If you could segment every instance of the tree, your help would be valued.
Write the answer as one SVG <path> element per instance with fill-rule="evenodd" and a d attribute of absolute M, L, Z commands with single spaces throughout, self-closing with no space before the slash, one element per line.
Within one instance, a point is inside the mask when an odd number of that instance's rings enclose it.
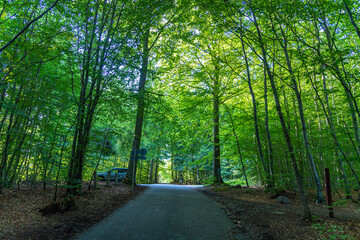
<path fill-rule="evenodd" d="M 88 0 L 84 5 L 84 25 L 79 25 L 78 38 L 81 44 L 79 49 L 74 49 L 83 53 L 80 59 L 81 68 L 79 69 L 80 91 L 79 97 L 77 101 L 77 112 L 74 130 L 74 137 L 72 147 L 72 151 L 68 174 L 68 194 L 73 195 L 79 194 L 81 190 L 81 184 L 86 151 L 89 141 L 89 136 L 96 108 L 103 92 L 111 81 L 113 81 L 116 77 L 115 73 L 119 70 L 116 66 L 122 66 L 126 47 L 126 35 L 122 32 L 118 30 L 122 27 L 121 23 L 124 12 L 125 3 L 118 1 L 107 2 L 105 1 L 93 3 Z M 112 41 L 117 38 L 119 41 Z"/>
<path fill-rule="evenodd" d="M 150 3 L 146 1 L 139 1 L 136 5 L 140 24 L 139 30 L 142 34 L 142 49 L 141 56 L 140 79 L 138 89 L 138 96 L 137 112 L 132 149 L 130 155 L 127 174 L 124 181 L 128 183 L 132 183 L 134 177 L 133 172 L 136 176 L 136 167 L 137 169 L 136 159 L 140 148 L 145 106 L 145 91 L 148 69 L 148 65 L 150 53 L 160 37 L 174 18 L 179 14 L 181 14 L 182 9 L 177 11 L 174 7 L 174 3 L 171 1 L 165 3 L 160 1 L 155 1 Z M 148 14 L 143 17 L 142 14 L 144 11 Z M 157 29 L 153 35 L 151 29 Z"/>

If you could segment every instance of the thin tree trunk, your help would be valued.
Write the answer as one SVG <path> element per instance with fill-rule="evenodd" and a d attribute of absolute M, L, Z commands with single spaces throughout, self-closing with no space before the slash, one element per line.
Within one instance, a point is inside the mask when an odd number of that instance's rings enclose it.
<path fill-rule="evenodd" d="M 90 12 L 90 6 L 87 6 L 85 17 L 90 17 L 89 14 L 94 14 L 91 22 L 86 21 L 85 32 L 84 30 L 85 40 L 85 49 L 83 55 L 83 60 L 81 78 L 81 87 L 78 105 L 74 137 L 70 165 L 69 164 L 68 178 L 67 182 L 70 187 L 67 189 L 68 195 L 77 195 L 81 192 L 83 171 L 85 155 L 89 141 L 89 137 L 94 114 L 105 84 L 103 77 L 103 72 L 110 48 L 110 42 L 114 32 L 114 28 L 120 20 L 120 16 L 115 23 L 115 13 L 117 9 L 117 2 L 110 3 L 99 1 L 94 3 L 94 11 Z M 93 56 L 96 62 L 92 63 L 92 58 Z M 108 9 L 109 4 L 114 4 Z M 98 19 L 99 15 L 103 18 Z"/>
<path fill-rule="evenodd" d="M 270 178 L 269 186 L 270 188 L 275 186 L 275 182 L 274 163 L 273 151 L 269 125 L 268 105 L 267 80 L 267 76 L 266 71 L 264 66 L 264 94 L 265 114 L 265 122 L 266 134 L 268 146 L 268 155 L 269 153 L 268 160 L 269 158 L 268 166 Z"/>
<path fill-rule="evenodd" d="M 155 164 L 155 168 L 154 179 L 154 183 L 156 183 L 157 185 L 158 181 L 158 175 L 159 161 L 160 160 L 156 159 Z"/>
<path fill-rule="evenodd" d="M 312 172 L 315 183 L 317 196 L 317 203 L 323 203 L 325 202 L 324 198 L 322 194 L 322 188 L 320 180 L 312 154 L 310 143 L 308 137 L 305 115 L 303 109 L 303 104 L 301 96 L 295 76 L 292 67 L 291 61 L 288 53 L 287 44 L 287 38 L 280 24 L 280 26 L 283 42 L 280 44 L 283 49 L 288 69 L 291 79 L 292 83 L 292 87 L 295 93 L 297 99 L 298 107 L 299 114 L 302 127 L 303 142 L 306 152 L 307 158 L 311 167 Z"/>
<path fill-rule="evenodd" d="M 62 163 L 63 155 L 67 140 L 67 137 L 73 126 L 71 126 L 64 137 L 64 140 L 60 150 L 60 154 L 58 167 L 55 181 L 55 185 L 53 201 L 56 201 L 57 199 L 58 189 L 58 185 L 59 179 Z"/>
<path fill-rule="evenodd" d="M 270 172 L 264 157 L 259 131 L 258 123 L 258 119 L 257 106 L 254 92 L 252 86 L 252 85 L 248 60 L 244 42 L 243 39 L 243 34 L 241 30 L 240 33 L 240 37 L 242 49 L 242 52 L 244 57 L 246 69 L 247 80 L 252 101 L 253 109 L 254 124 L 256 140 L 256 144 L 258 148 L 258 151 L 261 163 L 262 163 L 263 169 L 265 173 L 266 178 L 266 182 L 265 184 L 267 188 L 271 188 Z"/>
<path fill-rule="evenodd" d="M 151 161 L 149 173 L 149 178 L 148 182 L 151 183 L 153 183 L 153 174 L 154 160 L 152 159 Z"/>
<path fill-rule="evenodd" d="M 239 159 L 242 167 L 242 171 L 244 176 L 247 188 L 249 188 L 249 185 L 245 168 L 243 161 L 242 154 L 241 155 L 241 150 L 239 141 L 238 136 L 235 130 L 235 125 L 231 114 L 228 107 L 226 105 L 229 116 L 232 130 L 234 135 L 236 139 L 238 153 L 239 155 Z"/>
<path fill-rule="evenodd" d="M 351 22 L 351 23 L 355 29 L 356 32 L 360 40 L 360 30 L 358 26 L 354 20 L 352 14 L 352 13 L 347 3 L 347 0 L 343 0 L 345 8 L 348 14 L 349 18 Z"/>
<path fill-rule="evenodd" d="M 354 130 L 355 140 L 358 154 L 360 154 L 360 135 L 359 131 L 360 131 L 358 123 L 358 119 L 356 114 L 356 112 L 360 118 L 360 115 L 358 109 L 356 100 L 353 95 L 351 91 L 351 87 L 347 81 L 346 82 L 347 74 L 343 75 L 338 65 L 338 61 L 334 51 L 336 51 L 335 46 L 336 49 L 336 46 L 333 38 L 327 25 L 326 18 L 322 16 L 322 20 L 321 24 L 322 24 L 324 28 L 324 31 L 326 34 L 327 43 L 329 52 L 330 52 L 332 60 L 331 65 L 335 73 L 337 78 L 343 86 L 348 103 L 351 114 Z M 340 58 L 342 64 L 343 64 L 343 60 L 344 59 Z"/>
<path fill-rule="evenodd" d="M 258 39 L 261 48 L 262 54 L 262 60 L 267 71 L 273 92 L 274 100 L 275 100 L 276 108 L 280 121 L 285 139 L 292 163 L 293 168 L 296 180 L 297 187 L 303 209 L 303 217 L 306 219 L 311 219 L 311 214 L 303 188 L 303 184 L 299 173 L 295 155 L 289 132 L 288 131 L 282 111 L 279 98 L 278 93 L 273 76 L 267 61 L 267 53 L 263 41 L 261 31 L 258 25 L 254 12 L 252 12 L 253 17 L 255 26 L 257 31 Z"/>

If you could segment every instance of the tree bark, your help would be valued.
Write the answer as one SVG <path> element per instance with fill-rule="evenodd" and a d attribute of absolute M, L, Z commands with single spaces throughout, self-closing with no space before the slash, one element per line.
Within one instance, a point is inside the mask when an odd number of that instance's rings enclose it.
<path fill-rule="evenodd" d="M 325 202 L 324 198 L 322 194 L 322 188 L 320 180 L 312 154 L 310 143 L 308 137 L 305 115 L 303 109 L 303 104 L 300 92 L 298 88 L 298 84 L 295 78 L 294 71 L 293 73 L 291 61 L 288 53 L 287 44 L 287 38 L 280 24 L 280 28 L 282 37 L 282 41 L 280 44 L 283 50 L 285 56 L 286 62 L 291 79 L 293 89 L 297 98 L 298 108 L 302 129 L 303 141 L 306 152 L 306 155 L 310 165 L 314 179 L 316 188 L 317 198 L 317 203 L 323 203 Z M 274 26 L 273 28 L 274 32 L 275 32 Z"/>
<path fill-rule="evenodd" d="M 269 161 L 268 164 L 270 179 L 269 186 L 270 188 L 275 186 L 274 167 L 274 163 L 273 150 L 271 137 L 270 132 L 269 123 L 268 104 L 268 99 L 267 80 L 267 76 L 266 71 L 264 66 L 264 95 L 265 115 L 265 124 L 266 134 L 268 146 L 268 157 Z"/>
<path fill-rule="evenodd" d="M 157 160 L 156 158 L 155 165 L 155 169 L 154 178 L 154 182 L 155 184 L 159 183 L 158 176 L 159 162 L 158 158 Z"/>
<path fill-rule="evenodd" d="M 345 8 L 348 14 L 349 18 L 351 22 L 351 23 L 355 29 L 356 32 L 360 40 L 360 30 L 358 26 L 354 20 L 352 14 L 352 13 L 347 3 L 347 0 L 343 0 Z"/>
<path fill-rule="evenodd" d="M 347 77 L 346 73 L 343 75 L 338 65 L 338 61 L 336 58 L 335 53 L 334 46 L 336 47 L 334 40 L 331 34 L 327 24 L 326 17 L 322 16 L 320 24 L 322 24 L 325 32 L 327 41 L 328 49 L 331 55 L 332 60 L 331 64 L 330 64 L 335 73 L 336 77 L 340 82 L 343 86 L 348 103 L 351 114 L 354 130 L 355 140 L 357 148 L 357 152 L 360 156 L 360 131 L 358 123 L 358 119 L 356 114 L 356 112 L 360 118 L 360 114 L 358 109 L 356 100 L 353 95 L 351 91 L 351 87 L 347 81 Z M 340 59 L 342 64 L 343 64 L 343 60 L 341 56 Z"/>
<path fill-rule="evenodd" d="M 144 118 L 145 102 L 145 91 L 146 79 L 148 68 L 149 48 L 149 44 L 150 26 L 148 25 L 145 31 L 143 42 L 142 63 L 140 75 L 140 79 L 138 91 L 138 98 L 137 111 L 134 135 L 132 146 L 132 151 L 135 152 L 135 156 L 139 152 L 141 141 L 143 122 Z M 128 165 L 128 170 L 126 176 L 124 180 L 125 183 L 131 184 L 133 179 L 133 172 L 136 177 L 136 159 L 134 159 L 134 154 L 130 154 L 130 157 Z"/>
<path fill-rule="evenodd" d="M 256 28 L 259 43 L 261 48 L 262 56 L 262 60 L 264 64 L 266 70 L 268 74 L 272 89 L 277 111 L 280 121 L 285 139 L 292 163 L 293 168 L 296 180 L 297 187 L 302 205 L 303 209 L 303 217 L 306 219 L 311 219 L 311 214 L 303 188 L 303 184 L 299 173 L 293 146 L 291 142 L 291 138 L 286 125 L 285 119 L 283 115 L 278 94 L 273 75 L 270 69 L 269 65 L 267 61 L 267 53 L 263 42 L 262 35 L 261 31 L 257 22 L 256 17 L 252 9 L 253 20 L 254 18 L 254 24 Z"/>
<path fill-rule="evenodd" d="M 261 163 L 262 163 L 263 169 L 265 173 L 266 182 L 265 184 L 267 188 L 271 188 L 272 186 L 270 178 L 270 174 L 269 169 L 265 160 L 262 148 L 258 124 L 258 119 L 257 106 L 254 92 L 252 86 L 252 85 L 248 60 L 247 54 L 245 49 L 245 45 L 243 39 L 243 34 L 241 30 L 240 33 L 240 37 L 242 49 L 242 52 L 244 57 L 246 69 L 247 80 L 249 89 L 251 96 L 253 108 L 254 125 L 255 131 L 256 140 L 256 144 L 258 148 L 258 151 Z"/>
<path fill-rule="evenodd" d="M 213 178 L 214 184 L 219 184 L 223 183 L 222 176 L 221 178 L 221 173 L 220 140 L 220 115 L 219 110 L 220 106 L 219 91 L 219 67 L 217 63 L 217 60 L 215 60 L 215 65 L 213 81 L 214 86 L 213 93 Z"/>
<path fill-rule="evenodd" d="M 242 157 L 240 145 L 237 133 L 236 134 L 235 125 L 232 116 L 228 108 L 227 109 L 229 116 L 232 130 L 234 135 L 236 139 L 238 154 L 239 154 L 239 158 L 242 168 L 242 170 L 246 184 L 247 188 L 249 188 L 249 185 L 245 168 Z"/>
<path fill-rule="evenodd" d="M 110 40 L 114 33 L 114 27 L 120 20 L 119 16 L 115 23 L 115 14 L 117 10 L 117 2 L 108 3 L 99 1 L 95 3 L 93 21 L 88 23 L 87 18 L 89 16 L 91 6 L 87 6 L 85 17 L 86 26 L 84 31 L 85 43 L 85 48 L 82 61 L 81 82 L 81 87 L 78 105 L 72 151 L 68 174 L 67 183 L 68 187 L 67 192 L 69 196 L 78 195 L 81 191 L 82 178 L 85 155 L 89 141 L 89 137 L 93 119 L 96 108 L 105 84 L 103 76 L 103 72 L 110 49 Z M 100 7 L 101 3 L 104 6 Z M 92 58 L 95 58 L 94 63 Z"/>
<path fill-rule="evenodd" d="M 19 31 L 13 38 L 2 47 L 0 49 L 0 54 L 3 51 L 8 47 L 20 36 L 35 22 L 37 21 L 41 18 L 48 12 L 53 8 L 54 8 L 59 1 L 60 0 L 56 0 L 52 5 L 43 12 L 37 17 L 32 20 L 27 24 L 26 24 L 24 28 Z"/>

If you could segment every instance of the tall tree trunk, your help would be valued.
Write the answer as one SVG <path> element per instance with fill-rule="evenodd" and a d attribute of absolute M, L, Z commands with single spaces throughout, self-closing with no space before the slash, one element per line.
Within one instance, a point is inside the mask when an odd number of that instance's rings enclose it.
<path fill-rule="evenodd" d="M 4 145 L 2 154 L 1 158 L 0 167 L 0 195 L 2 192 L 2 190 L 5 186 L 7 181 L 6 180 L 4 175 L 5 175 L 7 163 L 8 157 L 8 151 L 10 143 L 10 132 L 13 119 L 13 114 L 11 114 L 8 129 L 8 131 L 6 135 L 6 140 Z"/>
<path fill-rule="evenodd" d="M 244 176 L 247 188 L 249 188 L 249 185 L 247 176 L 242 156 L 241 151 L 240 145 L 237 133 L 236 134 L 235 125 L 232 116 L 228 107 L 226 105 L 227 109 L 227 113 L 228 112 L 231 125 L 232 130 L 234 135 L 236 139 L 238 153 L 239 155 L 239 159 L 242 167 L 242 171 Z"/>
<path fill-rule="evenodd" d="M 293 168 L 296 180 L 297 187 L 303 209 L 303 217 L 306 219 L 311 219 L 311 214 L 303 188 L 303 184 L 299 173 L 295 155 L 290 135 L 288 131 L 281 107 L 278 92 L 276 87 L 274 78 L 267 61 L 267 54 L 262 37 L 261 31 L 257 22 L 256 17 L 252 9 L 252 12 L 255 26 L 257 31 L 258 39 L 261 48 L 262 56 L 262 60 L 264 64 L 266 70 L 268 74 L 272 89 L 277 111 L 280 121 L 285 139 L 292 163 Z"/>
<path fill-rule="evenodd" d="M 16 96 L 14 100 L 14 106 L 8 110 L 7 110 L 5 115 L 1 123 L 1 129 L 3 126 L 3 124 L 6 118 L 7 112 L 10 111 L 10 116 L 8 122 L 8 126 L 6 132 L 6 137 L 2 147 L 3 148 L 1 156 L 0 165 L 0 194 L 2 193 L 2 189 L 6 186 L 7 182 L 7 169 L 10 146 L 12 142 L 13 133 L 12 133 L 14 129 L 17 125 L 19 118 L 19 114 L 16 114 L 16 108 L 21 98 L 23 90 L 23 84 L 21 84 L 16 94 Z M 16 91 L 16 85 L 14 85 L 14 91 Z M 1 130 L 0 128 L 0 132 L 1 134 Z"/>
<path fill-rule="evenodd" d="M 360 155 L 360 131 L 358 123 L 358 119 L 356 113 L 360 116 L 359 110 L 358 109 L 356 100 L 353 95 L 351 91 L 351 87 L 347 80 L 347 75 L 345 71 L 343 75 L 338 65 L 339 60 L 338 60 L 335 52 L 336 50 L 336 45 L 328 27 L 326 19 L 323 15 L 320 23 L 323 26 L 327 41 L 328 49 L 331 55 L 331 66 L 335 73 L 336 77 L 340 82 L 343 86 L 348 103 L 351 114 L 354 130 L 355 139 L 358 153 Z M 340 61 L 343 65 L 343 60 L 341 56 Z"/>
<path fill-rule="evenodd" d="M 68 196 L 77 195 L 81 192 L 82 179 L 85 155 L 89 141 L 90 132 L 95 111 L 99 100 L 104 88 L 105 84 L 103 76 L 104 67 L 110 50 L 110 42 L 114 32 L 114 28 L 120 20 L 120 17 L 115 18 L 115 14 L 117 9 L 117 3 L 113 2 L 109 3 L 101 1 L 95 2 L 95 6 L 90 6 L 89 0 L 85 15 L 86 23 L 84 32 L 85 42 L 85 48 L 82 61 L 81 84 L 76 120 L 72 151 L 68 174 L 67 184 L 70 186 L 67 190 Z M 88 18 L 92 19 L 92 22 L 87 21 Z M 92 7 L 94 8 L 92 13 L 91 11 Z M 93 17 L 89 15 L 94 14 Z M 96 60 L 94 62 L 92 58 Z"/>
<path fill-rule="evenodd" d="M 218 64 L 215 64 L 215 72 L 213 80 L 214 85 L 213 94 L 213 178 L 215 184 L 219 184 L 224 182 L 223 181 L 221 175 L 221 169 L 220 148 L 220 116 L 219 109 L 220 105 L 219 94 L 219 68 Z"/>
<path fill-rule="evenodd" d="M 247 54 L 245 48 L 245 44 L 243 38 L 243 33 L 244 32 L 240 31 L 240 37 L 242 49 L 242 52 L 244 57 L 246 69 L 247 80 L 249 89 L 251 96 L 253 108 L 254 125 L 255 131 L 256 140 L 256 144 L 258 148 L 259 157 L 262 164 L 266 179 L 265 184 L 267 188 L 271 188 L 272 186 L 270 178 L 270 172 L 264 157 L 260 136 L 258 124 L 258 117 L 256 100 L 254 92 L 252 86 L 252 81 L 251 79 L 249 66 Z"/>
<path fill-rule="evenodd" d="M 275 186 L 275 182 L 274 163 L 273 150 L 271 137 L 270 132 L 269 123 L 268 104 L 268 99 L 267 80 L 267 76 L 266 71 L 264 66 L 264 94 L 265 114 L 265 125 L 266 133 L 268 148 L 268 166 L 270 178 L 269 186 L 270 188 Z"/>
<path fill-rule="evenodd" d="M 359 188 L 360 186 L 360 181 L 357 175 L 353 169 L 350 163 L 346 154 L 343 150 L 338 140 L 334 123 L 331 109 L 329 99 L 329 94 L 327 88 L 325 75 L 324 72 L 322 76 L 323 78 L 323 85 L 325 97 L 325 103 L 327 110 L 328 114 L 326 114 L 326 110 L 324 105 L 323 109 L 329 125 L 331 130 L 331 135 L 332 135 L 338 157 L 338 163 L 341 174 L 344 181 L 344 183 L 346 194 L 348 199 L 352 199 L 350 188 L 348 182 L 346 173 L 343 166 L 343 158 L 348 163 L 354 175 L 355 179 L 357 179 L 357 183 Z M 319 96 L 318 92 L 315 90 L 318 96 Z M 315 85 L 314 87 L 313 85 L 314 89 L 315 89 Z"/>
<path fill-rule="evenodd" d="M 148 25 L 145 31 L 143 42 L 142 63 L 140 75 L 140 79 L 138 91 L 138 98 L 137 111 L 134 135 L 132 146 L 132 152 L 136 154 L 130 154 L 130 157 L 128 165 L 128 170 L 124 182 L 131 184 L 133 179 L 133 172 L 136 177 L 136 158 L 140 148 L 144 116 L 145 104 L 145 92 L 146 78 L 148 69 L 149 47 L 149 42 L 150 26 Z"/>
<path fill-rule="evenodd" d="M 353 17 L 352 13 L 347 3 L 347 0 L 343 0 L 344 5 L 347 12 L 352 25 L 354 26 L 352 27 L 354 27 L 357 34 L 360 40 L 360 30 L 358 26 L 354 20 Z"/>
<path fill-rule="evenodd" d="M 324 198 L 322 194 L 322 188 L 320 180 L 312 154 L 310 143 L 308 137 L 305 115 L 303 109 L 303 104 L 301 96 L 295 76 L 292 67 L 291 61 L 288 52 L 287 46 L 288 42 L 287 41 L 287 37 L 284 32 L 280 24 L 280 28 L 283 41 L 279 43 L 283 49 L 286 61 L 288 71 L 290 75 L 292 83 L 292 87 L 295 93 L 297 99 L 298 107 L 299 114 L 302 128 L 303 141 L 306 152 L 306 155 L 310 165 L 315 183 L 317 196 L 317 203 L 323 203 L 325 202 Z"/>

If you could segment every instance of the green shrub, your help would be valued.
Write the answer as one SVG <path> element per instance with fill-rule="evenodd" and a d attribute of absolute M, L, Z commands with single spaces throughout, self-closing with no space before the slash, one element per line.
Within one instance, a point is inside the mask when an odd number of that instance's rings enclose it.
<path fill-rule="evenodd" d="M 246 182 L 244 180 L 238 179 L 231 179 L 233 180 L 228 180 L 224 182 L 228 184 L 228 185 L 235 186 L 237 185 L 246 186 Z"/>

